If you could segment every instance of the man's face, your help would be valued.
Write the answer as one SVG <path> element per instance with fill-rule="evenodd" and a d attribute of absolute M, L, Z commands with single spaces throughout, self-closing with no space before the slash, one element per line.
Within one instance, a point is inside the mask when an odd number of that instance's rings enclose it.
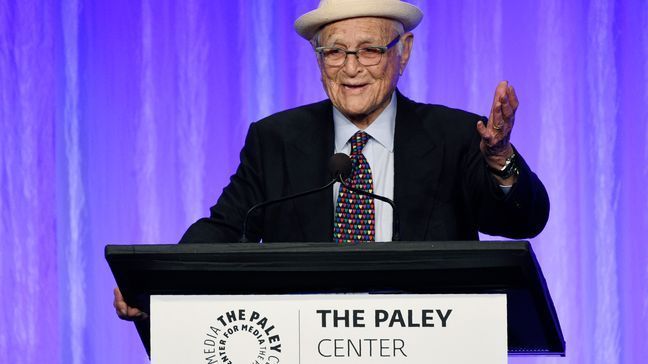
<path fill-rule="evenodd" d="M 318 56 L 322 80 L 326 92 L 335 107 L 354 123 L 369 125 L 385 108 L 389 103 L 391 94 L 396 87 L 400 74 L 407 63 L 411 49 L 412 39 L 411 33 L 407 33 L 402 37 L 403 47 L 402 55 L 398 54 L 398 45 L 391 48 L 383 55 L 379 64 L 371 66 L 365 66 L 359 63 L 356 55 L 348 55 L 344 65 L 336 67 L 326 65 Z M 380 18 L 365 17 L 342 20 L 325 26 L 321 31 L 319 41 L 319 46 L 340 48 L 353 51 L 362 48 L 372 46 L 385 46 L 398 35 L 392 20 Z"/>

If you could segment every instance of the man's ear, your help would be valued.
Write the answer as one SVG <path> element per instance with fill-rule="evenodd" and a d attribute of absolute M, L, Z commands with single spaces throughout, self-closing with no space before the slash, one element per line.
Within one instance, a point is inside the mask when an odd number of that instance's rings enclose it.
<path fill-rule="evenodd" d="M 403 35 L 401 40 L 403 47 L 401 56 L 399 72 L 402 75 L 409 61 L 413 45 L 414 35 L 410 32 L 408 32 Z"/>

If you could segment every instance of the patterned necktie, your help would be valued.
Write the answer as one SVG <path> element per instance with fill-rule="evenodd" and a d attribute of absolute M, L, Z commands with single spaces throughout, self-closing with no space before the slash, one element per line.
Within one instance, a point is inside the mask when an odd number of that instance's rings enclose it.
<path fill-rule="evenodd" d="M 336 209 L 333 234 L 335 243 L 347 243 L 375 241 L 375 217 L 374 200 L 366 196 L 357 194 L 347 189 L 343 186 L 340 186 Z M 370 136 L 363 131 L 359 131 L 350 138 L 352 168 L 351 175 L 346 182 L 352 187 L 373 193 L 373 188 L 372 173 L 369 165 L 362 151 Z"/>

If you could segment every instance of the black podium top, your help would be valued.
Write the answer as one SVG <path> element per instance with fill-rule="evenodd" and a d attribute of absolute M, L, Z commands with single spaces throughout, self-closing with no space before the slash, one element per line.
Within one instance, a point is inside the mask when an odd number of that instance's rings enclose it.
<path fill-rule="evenodd" d="M 565 344 L 558 318 L 539 265 L 528 242 L 399 242 L 344 245 L 329 243 L 215 244 L 151 245 L 108 245 L 105 250 L 106 258 L 127 303 L 148 313 L 150 295 L 199 294 L 266 294 L 343 293 L 417 294 L 442 293 L 505 293 L 507 297 L 508 331 L 508 355 L 565 355 Z M 135 323 L 148 353 L 150 349 L 149 321 Z"/>

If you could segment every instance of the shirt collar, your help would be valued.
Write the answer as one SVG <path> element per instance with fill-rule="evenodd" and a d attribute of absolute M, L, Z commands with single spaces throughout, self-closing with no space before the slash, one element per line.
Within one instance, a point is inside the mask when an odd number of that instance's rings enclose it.
<path fill-rule="evenodd" d="M 380 144 L 386 149 L 391 152 L 393 151 L 395 123 L 397 105 L 396 100 L 396 93 L 394 92 L 388 105 L 382 112 L 374 122 L 369 125 L 364 131 L 373 139 Z M 349 140 L 357 131 L 361 130 L 345 117 L 337 108 L 333 107 L 333 115 L 335 138 L 335 152 L 341 151 Z"/>

